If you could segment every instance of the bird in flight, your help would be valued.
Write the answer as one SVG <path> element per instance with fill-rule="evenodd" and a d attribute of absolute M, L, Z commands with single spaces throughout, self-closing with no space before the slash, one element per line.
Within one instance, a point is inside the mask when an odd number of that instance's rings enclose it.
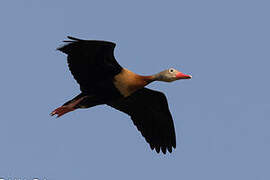
<path fill-rule="evenodd" d="M 81 93 L 77 96 L 51 112 L 51 116 L 55 115 L 59 117 L 67 113 L 75 110 L 79 108 L 89 108 L 98 105 L 105 104 L 125 113 L 129 115 L 133 122 L 149 144 L 151 149 L 155 149 L 158 154 L 161 150 L 165 155 L 167 151 L 172 153 L 172 148 L 176 148 L 176 139 L 174 126 L 172 116 L 169 110 L 168 103 L 165 95 L 161 92 L 145 88 L 145 86 L 152 82 L 157 81 L 171 82 L 176 80 L 185 79 L 189 79 L 193 76 L 182 73 L 173 68 L 168 69 L 153 75 L 147 76 L 139 75 L 127 69 L 120 66 L 116 60 L 113 52 L 116 44 L 112 42 L 95 40 L 84 40 L 68 36 L 69 40 L 63 42 L 68 43 L 57 49 L 67 55 L 67 60 L 69 69 L 73 76 L 80 86 Z"/>

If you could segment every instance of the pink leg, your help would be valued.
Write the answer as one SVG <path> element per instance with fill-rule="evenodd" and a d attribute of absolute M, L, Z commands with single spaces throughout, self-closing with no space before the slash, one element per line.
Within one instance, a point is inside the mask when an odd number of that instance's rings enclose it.
<path fill-rule="evenodd" d="M 50 115 L 52 116 L 56 114 L 57 114 L 57 117 L 59 117 L 71 111 L 75 110 L 76 109 L 68 106 L 62 106 L 60 107 L 59 107 L 53 111 L 52 111 Z"/>
<path fill-rule="evenodd" d="M 77 104 L 81 102 L 81 99 L 82 101 L 84 97 L 81 98 L 77 100 L 75 100 L 75 101 L 63 106 L 59 107 L 53 111 L 52 111 L 50 115 L 52 116 L 57 115 L 57 118 L 67 113 L 76 109 L 77 108 L 74 108 Z"/>

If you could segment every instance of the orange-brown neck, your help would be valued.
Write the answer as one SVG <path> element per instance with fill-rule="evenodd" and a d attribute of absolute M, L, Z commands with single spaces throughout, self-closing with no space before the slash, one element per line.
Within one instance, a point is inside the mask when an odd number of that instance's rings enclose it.
<path fill-rule="evenodd" d="M 140 78 L 144 83 L 145 85 L 143 86 L 145 86 L 152 82 L 156 80 L 154 76 L 147 76 L 137 75 L 139 76 L 139 80 Z"/>
<path fill-rule="evenodd" d="M 135 73 L 125 68 L 123 68 L 123 69 L 119 74 L 114 77 L 114 84 L 115 86 L 125 97 L 128 96 L 137 90 L 142 88 L 155 80 L 154 76 L 142 76 Z"/>

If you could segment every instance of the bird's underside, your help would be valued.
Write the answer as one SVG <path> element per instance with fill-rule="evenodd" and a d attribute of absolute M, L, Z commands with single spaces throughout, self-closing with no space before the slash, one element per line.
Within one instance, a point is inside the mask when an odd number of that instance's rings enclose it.
<path fill-rule="evenodd" d="M 69 68 L 72 74 L 80 86 L 82 93 L 53 111 L 50 115 L 56 115 L 59 117 L 71 111 L 73 111 L 79 108 L 89 108 L 97 105 L 104 104 L 108 105 L 129 115 L 133 122 L 149 144 L 151 149 L 155 149 L 158 153 L 162 151 L 165 155 L 166 151 L 172 152 L 172 148 L 176 148 L 176 140 L 173 120 L 168 105 L 166 97 L 163 93 L 146 88 L 144 88 L 150 81 L 120 66 L 115 59 L 113 53 L 115 44 L 111 42 L 103 41 L 81 40 L 76 38 L 69 37 L 70 41 L 65 41 L 67 44 L 57 49 L 68 55 L 67 59 Z"/>

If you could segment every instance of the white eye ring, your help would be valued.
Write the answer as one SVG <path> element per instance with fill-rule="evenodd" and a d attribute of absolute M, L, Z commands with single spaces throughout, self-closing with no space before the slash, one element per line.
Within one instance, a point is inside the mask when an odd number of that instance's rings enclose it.
<path fill-rule="evenodd" d="M 170 73 L 173 73 L 174 71 L 173 67 L 172 69 L 171 67 L 169 70 Z"/>

